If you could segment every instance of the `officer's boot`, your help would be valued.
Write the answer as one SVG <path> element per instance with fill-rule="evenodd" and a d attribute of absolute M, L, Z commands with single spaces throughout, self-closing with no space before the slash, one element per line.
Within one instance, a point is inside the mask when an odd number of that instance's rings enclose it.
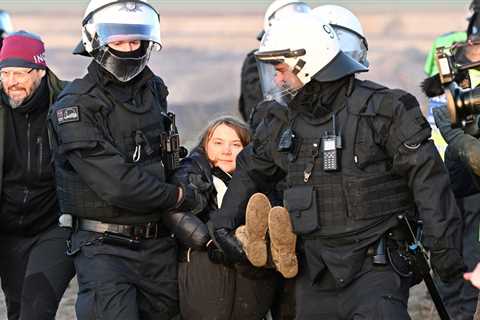
<path fill-rule="evenodd" d="M 238 240 L 241 242 L 246 255 L 251 264 L 257 267 L 265 266 L 267 262 L 267 254 L 266 235 L 268 224 L 268 215 L 271 208 L 271 205 L 268 198 L 263 193 L 256 193 L 250 197 L 246 209 L 245 226 L 238 227 L 235 234 Z"/>
<path fill-rule="evenodd" d="M 298 272 L 298 263 L 296 253 L 296 234 L 294 234 L 290 218 L 286 208 L 277 206 L 271 209 L 268 218 L 268 224 L 270 240 L 272 258 L 276 268 L 285 278 L 292 278 L 296 276 Z"/>

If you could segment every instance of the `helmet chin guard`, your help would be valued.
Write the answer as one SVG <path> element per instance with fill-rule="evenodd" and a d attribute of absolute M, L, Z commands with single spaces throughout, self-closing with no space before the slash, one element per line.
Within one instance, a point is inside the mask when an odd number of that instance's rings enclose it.
<path fill-rule="evenodd" d="M 142 41 L 141 47 L 135 51 L 127 52 L 118 52 L 107 46 L 99 49 L 93 52 L 92 55 L 97 62 L 117 79 L 122 82 L 126 82 L 132 79 L 142 72 L 149 60 L 152 49 L 152 43 L 150 42 Z"/>

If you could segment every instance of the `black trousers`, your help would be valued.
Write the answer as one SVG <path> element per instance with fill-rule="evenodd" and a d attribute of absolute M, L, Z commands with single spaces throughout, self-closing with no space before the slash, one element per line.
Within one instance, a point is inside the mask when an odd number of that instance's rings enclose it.
<path fill-rule="evenodd" d="M 96 240 L 102 235 L 94 232 L 78 231 L 72 235 L 72 249 L 81 248 L 74 260 L 79 286 L 79 291 L 76 306 L 76 312 L 78 320 L 94 320 L 98 319 L 107 320 L 166 320 L 171 319 L 178 314 L 177 263 L 177 249 L 175 241 L 169 237 L 142 241 L 138 250 L 134 250 L 123 247 L 106 244 Z"/>
<path fill-rule="evenodd" d="M 410 279 L 402 278 L 388 266 L 373 266 L 369 258 L 358 277 L 347 286 L 343 288 L 339 288 L 332 274 L 326 268 L 317 282 L 312 283 L 307 272 L 301 272 L 296 279 L 296 309 L 297 313 L 296 320 L 315 320 L 319 319 L 332 320 L 358 320 L 362 319 L 375 320 L 403 320 L 410 319 L 407 310 Z"/>
<path fill-rule="evenodd" d="M 182 320 L 262 320 L 272 304 L 278 280 L 275 271 L 267 272 L 257 279 L 246 278 L 238 270 L 213 263 L 209 260 L 207 253 L 203 251 L 192 251 L 190 255 L 190 262 L 180 262 L 179 267 L 179 285 L 180 307 Z"/>
<path fill-rule="evenodd" d="M 475 194 L 461 199 L 457 199 L 458 207 L 462 213 L 464 226 L 463 229 L 463 253 L 464 261 L 469 271 L 473 270 L 480 259 L 480 204 L 480 194 Z M 463 279 L 459 279 L 448 283 L 444 283 L 436 276 L 434 278 L 443 300 L 450 315 L 455 315 L 455 319 L 460 320 L 468 320 L 473 319 L 476 309 L 479 290 Z"/>
<path fill-rule="evenodd" d="M 277 281 L 277 288 L 272 306 L 271 307 L 271 314 L 273 320 L 295 320 L 295 278 L 287 279 L 284 278 L 279 274 Z"/>
<path fill-rule="evenodd" d="M 24 320 L 50 320 L 55 319 L 56 312 L 62 296 L 74 274 L 73 260 L 65 255 L 66 241 L 69 237 L 70 230 L 54 226 L 39 234 L 31 237 L 4 234 L 0 236 L 0 274 L 2 289 L 5 295 L 7 307 L 8 319 L 13 320 L 19 319 Z"/>

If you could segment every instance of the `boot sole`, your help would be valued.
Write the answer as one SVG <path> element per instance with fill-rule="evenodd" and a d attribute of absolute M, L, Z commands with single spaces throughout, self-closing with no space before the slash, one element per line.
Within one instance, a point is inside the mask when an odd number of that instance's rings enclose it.
<path fill-rule="evenodd" d="M 246 217 L 245 228 L 248 241 L 244 249 L 247 256 L 252 265 L 259 267 L 265 266 L 267 262 L 267 248 L 265 239 L 268 226 L 268 216 L 271 206 L 269 199 L 263 193 L 256 193 L 250 197 L 246 209 Z"/>
<path fill-rule="evenodd" d="M 298 261 L 296 255 L 296 234 L 294 234 L 289 214 L 285 208 L 281 207 L 275 207 L 270 210 L 268 218 L 268 224 L 271 246 L 272 258 L 277 270 L 286 278 L 292 278 L 296 276 L 298 272 Z"/>

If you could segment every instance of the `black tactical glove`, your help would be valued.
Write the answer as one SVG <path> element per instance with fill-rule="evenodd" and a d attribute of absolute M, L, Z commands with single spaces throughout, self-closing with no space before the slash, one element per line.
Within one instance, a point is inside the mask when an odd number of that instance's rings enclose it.
<path fill-rule="evenodd" d="M 208 229 L 205 223 L 196 216 L 189 212 L 167 212 L 162 216 L 162 220 L 167 227 L 183 245 L 189 248 L 200 250 L 204 249 L 210 238 Z"/>
<path fill-rule="evenodd" d="M 430 260 L 433 271 L 439 276 L 442 281 L 447 283 L 462 278 L 463 274 L 466 270 L 466 266 L 464 264 L 462 256 L 459 254 L 458 249 L 448 248 L 446 249 L 436 250 L 432 250 L 431 253 Z"/>
<path fill-rule="evenodd" d="M 182 189 L 182 198 L 175 208 L 174 212 L 175 211 L 189 211 L 194 214 L 198 214 L 206 207 L 207 203 L 207 199 L 205 195 L 201 193 L 201 191 L 190 184 L 188 185 L 182 185 L 178 186 Z"/>
<path fill-rule="evenodd" d="M 242 247 L 241 243 L 237 240 L 232 231 L 224 228 L 220 228 L 213 231 L 213 237 L 216 245 L 222 250 L 225 257 L 230 263 L 246 263 L 247 259 Z"/>
<path fill-rule="evenodd" d="M 177 211 L 190 211 L 194 214 L 198 214 L 206 208 L 208 201 L 207 195 L 209 190 L 212 187 L 210 182 L 204 181 L 202 175 L 198 174 L 188 174 L 188 184 L 179 184 L 183 191 L 183 198 L 180 202 L 176 207 Z"/>
<path fill-rule="evenodd" d="M 216 264 L 221 264 L 227 266 L 231 266 L 232 264 L 225 256 L 222 250 L 217 247 L 214 241 L 209 241 L 206 247 L 208 255 L 210 261 Z"/>

